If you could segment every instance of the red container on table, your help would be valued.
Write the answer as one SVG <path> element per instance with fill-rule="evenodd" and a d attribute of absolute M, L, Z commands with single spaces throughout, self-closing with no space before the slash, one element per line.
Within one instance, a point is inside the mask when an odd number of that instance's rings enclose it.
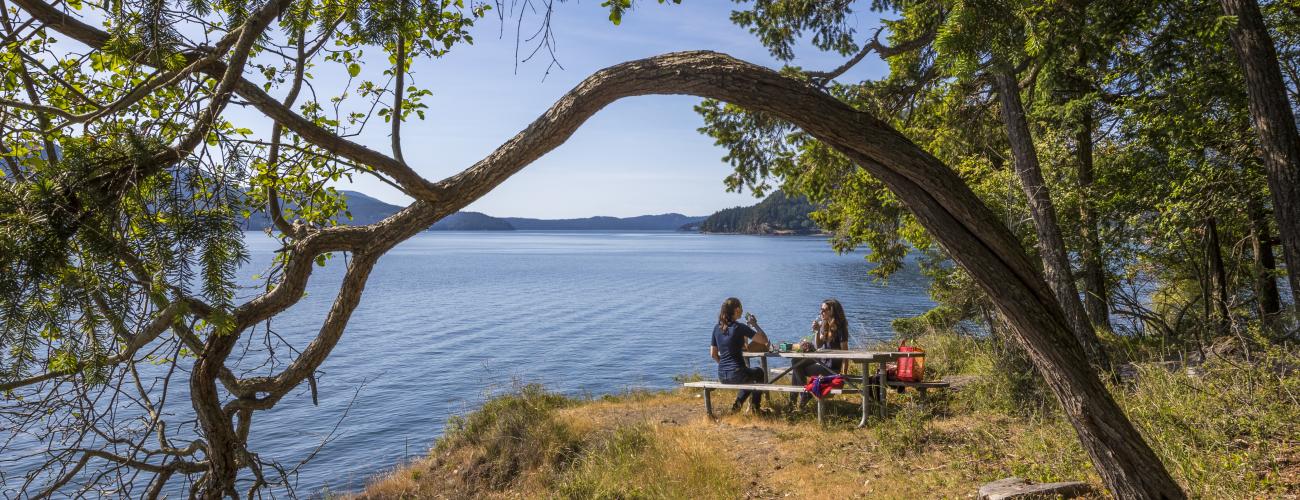
<path fill-rule="evenodd" d="M 896 374 L 897 380 L 907 382 L 919 382 L 923 380 L 924 374 L 924 357 L 907 357 L 898 359 Z M 907 345 L 905 339 L 899 347 L 899 352 L 911 352 L 924 353 L 923 348 Z"/>

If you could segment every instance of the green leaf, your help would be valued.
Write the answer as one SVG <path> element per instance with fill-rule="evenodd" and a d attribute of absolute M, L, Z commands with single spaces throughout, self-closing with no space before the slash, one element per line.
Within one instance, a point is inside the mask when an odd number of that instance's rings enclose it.
<path fill-rule="evenodd" d="M 359 63 L 350 63 L 347 68 L 350 77 L 357 77 L 361 69 Z"/>

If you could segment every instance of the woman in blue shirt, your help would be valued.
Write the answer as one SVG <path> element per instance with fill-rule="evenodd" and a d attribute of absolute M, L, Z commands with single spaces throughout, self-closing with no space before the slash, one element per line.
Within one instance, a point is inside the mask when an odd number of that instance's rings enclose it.
<path fill-rule="evenodd" d="M 725 300 L 722 305 L 712 335 L 710 355 L 718 364 L 718 374 L 721 382 L 737 384 L 763 382 L 765 378 L 761 368 L 750 368 L 743 356 L 747 338 L 765 344 L 769 343 L 766 335 L 758 324 L 756 318 L 750 313 L 746 318 L 748 325 L 739 322 L 744 310 L 739 299 L 732 297 Z M 760 409 L 761 391 L 740 390 L 732 409 L 733 412 L 739 410 L 745 400 L 752 395 L 751 408 L 756 412 Z"/>

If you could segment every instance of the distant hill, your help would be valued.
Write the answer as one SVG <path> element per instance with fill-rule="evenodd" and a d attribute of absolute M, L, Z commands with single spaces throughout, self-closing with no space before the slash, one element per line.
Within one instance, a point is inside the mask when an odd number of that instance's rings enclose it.
<path fill-rule="evenodd" d="M 352 225 L 363 225 L 375 223 L 400 211 L 403 207 L 389 204 L 359 192 L 351 191 L 341 191 L 346 197 L 348 209 L 352 216 L 351 220 L 341 216 L 337 219 L 341 224 Z M 514 228 L 506 221 L 476 212 L 458 212 L 448 216 L 434 224 L 429 230 L 513 230 Z M 270 217 L 263 213 L 253 214 L 245 225 L 245 230 L 263 230 L 271 225 Z"/>
<path fill-rule="evenodd" d="M 516 229 L 512 224 L 505 220 L 476 212 L 456 212 L 444 218 L 433 225 L 430 230 L 452 230 L 456 231 L 475 230 L 512 230 Z"/>
<path fill-rule="evenodd" d="M 601 216 L 576 219 L 557 219 L 551 220 L 509 217 L 503 219 L 519 230 L 676 230 L 687 224 L 700 222 L 706 217 L 695 217 L 674 213 L 656 215 L 648 215 L 624 218 Z"/>
<path fill-rule="evenodd" d="M 698 231 L 708 233 L 775 234 L 814 234 L 821 231 L 807 215 L 817 209 L 803 197 L 790 198 L 778 189 L 761 202 L 750 207 L 736 207 L 719 211 L 710 216 L 699 224 Z"/>
<path fill-rule="evenodd" d="M 706 217 L 691 217 L 675 213 L 621 218 L 601 216 L 577 219 L 563 219 L 551 220 L 527 218 L 498 218 L 475 212 L 458 212 L 444 218 L 432 226 L 430 230 L 540 230 L 675 230 L 686 224 L 699 224 Z M 345 196 L 352 219 L 339 218 L 340 224 L 362 225 L 375 223 L 401 210 L 400 206 L 389 204 L 359 192 L 351 191 L 341 191 Z M 269 217 L 263 213 L 253 214 L 245 225 L 245 230 L 262 230 L 272 225 Z"/>

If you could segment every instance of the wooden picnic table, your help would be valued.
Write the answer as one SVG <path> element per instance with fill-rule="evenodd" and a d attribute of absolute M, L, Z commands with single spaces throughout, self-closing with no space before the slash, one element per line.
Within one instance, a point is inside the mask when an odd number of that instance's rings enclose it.
<path fill-rule="evenodd" d="M 825 349 L 813 352 L 744 352 L 745 358 L 759 358 L 764 375 L 764 383 L 780 378 L 792 370 L 797 360 L 809 359 L 820 364 L 820 360 L 843 360 L 849 363 L 860 363 L 862 367 L 862 377 L 846 377 L 846 384 L 856 383 L 862 397 L 862 416 L 857 427 L 863 427 L 867 423 L 869 392 L 866 382 L 868 375 L 868 366 L 873 363 L 878 363 L 876 375 L 880 390 L 876 392 L 880 416 L 885 416 L 886 395 L 884 389 L 887 385 L 886 374 L 886 363 L 904 358 L 925 357 L 923 352 L 843 350 Z M 774 377 L 770 376 L 768 362 L 769 358 L 787 358 L 792 360 L 791 366 Z"/>

